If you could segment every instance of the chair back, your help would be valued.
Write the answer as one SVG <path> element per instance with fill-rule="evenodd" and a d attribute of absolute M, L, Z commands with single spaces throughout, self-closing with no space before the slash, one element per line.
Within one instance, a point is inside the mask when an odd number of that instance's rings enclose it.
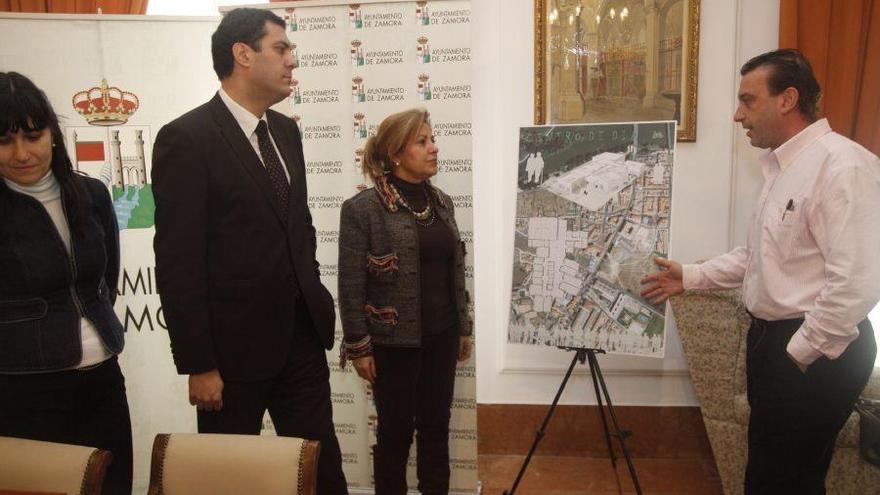
<path fill-rule="evenodd" d="M 236 495 L 248 493 L 267 495 L 315 495 L 317 462 L 320 442 L 288 437 L 215 434 L 158 434 L 155 439 L 153 447 L 149 495 Z"/>
<path fill-rule="evenodd" d="M 100 495 L 107 468 L 112 460 L 112 454 L 107 451 L 90 447 L 7 437 L 0 437 L 0 490 L 28 492 L 36 492 L 90 495 Z"/>

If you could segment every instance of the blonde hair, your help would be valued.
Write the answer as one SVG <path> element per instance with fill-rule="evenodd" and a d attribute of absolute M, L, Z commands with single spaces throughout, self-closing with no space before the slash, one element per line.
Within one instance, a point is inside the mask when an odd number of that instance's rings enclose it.
<path fill-rule="evenodd" d="M 393 157 L 402 152 L 411 141 L 415 140 L 423 124 L 431 125 L 428 111 L 423 108 L 414 108 L 392 114 L 384 119 L 379 126 L 376 134 L 368 138 L 364 147 L 363 164 L 363 173 L 375 183 L 377 179 L 391 172 L 393 164 Z"/>

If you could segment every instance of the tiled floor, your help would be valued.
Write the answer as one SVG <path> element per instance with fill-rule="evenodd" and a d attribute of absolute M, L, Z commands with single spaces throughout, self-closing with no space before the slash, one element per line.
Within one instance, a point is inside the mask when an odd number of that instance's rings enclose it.
<path fill-rule="evenodd" d="M 608 458 L 534 456 L 515 493 L 519 495 L 616 495 L 636 493 L 624 459 L 619 459 L 615 471 Z M 662 459 L 636 458 L 634 464 L 644 495 L 722 495 L 721 485 L 713 461 L 704 459 Z M 512 486 L 524 458 L 522 455 L 479 455 L 479 478 L 482 482 L 484 495 L 500 495 Z"/>

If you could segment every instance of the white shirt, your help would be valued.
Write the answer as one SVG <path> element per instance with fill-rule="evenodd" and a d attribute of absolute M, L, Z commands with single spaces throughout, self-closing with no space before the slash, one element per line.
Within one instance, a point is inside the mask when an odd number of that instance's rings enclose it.
<path fill-rule="evenodd" d="M 765 181 L 748 234 L 747 244 L 699 265 L 684 265 L 683 282 L 686 289 L 709 289 L 743 287 L 743 300 L 747 309 L 756 317 L 768 320 L 804 318 L 804 323 L 788 343 L 787 350 L 799 363 L 810 364 L 822 355 L 836 359 L 859 334 L 856 326 L 880 300 L 880 159 L 858 144 L 832 131 L 824 118 L 812 124 L 775 150 L 767 152 L 759 159 Z"/>
<path fill-rule="evenodd" d="M 257 156 L 264 165 L 261 154 L 259 150 L 258 138 L 256 132 L 256 128 L 260 120 L 265 122 L 268 130 L 268 122 L 265 113 L 260 117 L 257 117 L 230 97 L 221 87 L 218 92 L 222 101 L 227 107 L 231 113 L 252 146 Z M 290 182 L 290 176 L 283 158 L 270 132 L 269 137 L 273 147 L 280 161 L 288 182 Z"/>
<path fill-rule="evenodd" d="M 60 185 L 50 170 L 45 176 L 33 185 L 26 186 L 20 185 L 4 178 L 5 183 L 11 190 L 34 197 L 43 205 L 57 230 L 66 250 L 70 255 L 70 234 L 69 225 L 63 210 Z M 109 358 L 111 354 L 106 348 L 95 327 L 88 319 L 80 317 L 80 323 L 82 346 L 82 360 L 75 368 L 92 366 L 102 362 Z"/>

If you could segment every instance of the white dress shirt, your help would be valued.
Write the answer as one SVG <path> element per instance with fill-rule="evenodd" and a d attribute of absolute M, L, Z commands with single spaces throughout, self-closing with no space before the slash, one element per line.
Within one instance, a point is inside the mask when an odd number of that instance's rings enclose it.
<path fill-rule="evenodd" d="M 880 159 L 858 144 L 832 131 L 824 118 L 806 128 L 779 147 L 761 156 L 760 161 L 765 181 L 748 234 L 747 244 L 701 264 L 683 266 L 683 282 L 686 289 L 712 289 L 742 287 L 745 306 L 756 317 L 768 320 L 804 318 L 804 323 L 788 343 L 787 350 L 798 362 L 809 365 L 822 355 L 836 359 L 858 335 L 857 325 L 880 300 Z"/>
<path fill-rule="evenodd" d="M 221 99 L 230 111 L 246 137 L 252 146 L 257 156 L 264 165 L 261 154 L 259 150 L 258 138 L 256 134 L 256 128 L 260 120 L 265 121 L 268 130 L 268 122 L 265 113 L 259 118 L 255 116 L 249 111 L 232 99 L 221 87 L 218 91 Z M 288 182 L 290 182 L 290 176 L 283 158 L 270 132 L 269 137 L 273 147 L 281 163 Z"/>

